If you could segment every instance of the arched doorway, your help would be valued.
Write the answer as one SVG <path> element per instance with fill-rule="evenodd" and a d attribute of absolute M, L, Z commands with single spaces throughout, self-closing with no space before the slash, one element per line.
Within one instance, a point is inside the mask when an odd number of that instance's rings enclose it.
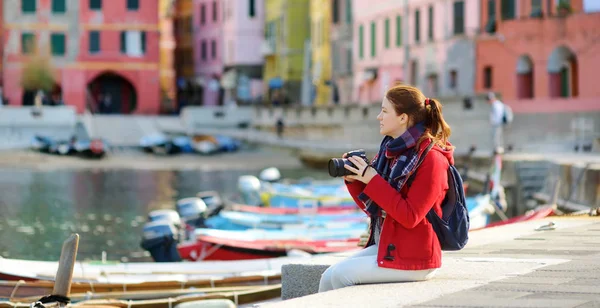
<path fill-rule="evenodd" d="M 548 68 L 550 88 L 550 97 L 574 97 L 578 96 L 578 66 L 576 56 L 568 47 L 560 46 L 555 49 L 550 55 L 548 62 Z"/>
<path fill-rule="evenodd" d="M 517 73 L 517 97 L 520 99 L 528 99 L 534 97 L 534 65 L 532 59 L 527 55 L 521 55 L 518 60 L 516 69 Z"/>
<path fill-rule="evenodd" d="M 93 107 L 97 113 L 110 114 L 128 114 L 133 112 L 137 106 L 137 95 L 135 87 L 125 78 L 113 72 L 106 72 L 99 75 L 88 84 L 88 90 L 93 100 Z"/>

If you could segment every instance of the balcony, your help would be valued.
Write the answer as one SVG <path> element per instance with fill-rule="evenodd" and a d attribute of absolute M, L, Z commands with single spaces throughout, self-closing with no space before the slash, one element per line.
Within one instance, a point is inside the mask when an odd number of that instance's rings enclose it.
<path fill-rule="evenodd" d="M 504 21 L 498 24 L 497 33 L 501 34 L 508 40 L 516 40 L 529 42 L 532 41 L 542 41 L 545 43 L 551 43 L 566 39 L 571 40 L 582 39 L 586 41 L 591 41 L 600 38 L 598 32 L 591 30 L 600 28 L 600 13 L 585 13 L 581 12 L 562 17 L 554 16 L 536 17 Z"/>

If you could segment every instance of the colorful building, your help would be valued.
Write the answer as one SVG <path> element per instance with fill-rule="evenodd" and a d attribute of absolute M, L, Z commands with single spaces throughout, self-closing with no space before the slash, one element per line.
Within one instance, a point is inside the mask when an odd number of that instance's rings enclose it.
<path fill-rule="evenodd" d="M 175 57 L 174 66 L 176 78 L 177 90 L 177 100 L 179 109 L 187 105 L 197 104 L 201 102 L 201 93 L 195 80 L 194 41 L 193 18 L 194 4 L 193 0 L 176 0 L 174 12 L 174 32 L 175 48 L 174 53 Z"/>
<path fill-rule="evenodd" d="M 194 70 L 197 83 L 202 87 L 202 97 L 201 104 L 209 106 L 217 105 L 222 103 L 222 88 L 220 82 L 223 72 L 223 17 L 231 12 L 223 11 L 223 4 L 225 1 L 209 0 L 194 0 L 193 5 L 193 30 Z"/>
<path fill-rule="evenodd" d="M 332 65 L 331 41 L 332 11 L 332 0 L 310 0 L 310 7 L 311 31 L 311 77 L 314 94 L 312 103 L 315 105 L 324 105 L 329 104 L 332 100 L 331 93 Z"/>
<path fill-rule="evenodd" d="M 353 84 L 353 24 L 352 0 L 333 0 L 331 9 L 332 11 L 331 40 L 332 84 L 331 82 L 332 99 L 334 103 L 348 103 L 352 102 Z"/>
<path fill-rule="evenodd" d="M 51 95 L 53 99 L 75 106 L 78 112 L 83 112 L 86 108 L 96 112 L 150 114 L 157 114 L 160 109 L 159 39 L 160 35 L 158 1 L 122 0 L 103 1 L 99 0 L 80 1 L 76 0 L 17 0 L 4 2 L 4 34 L 5 40 L 4 73 L 4 92 L 12 105 L 31 104 L 35 89 L 24 90 L 21 85 L 23 65 L 36 56 L 48 56 L 53 68 L 55 85 Z"/>
<path fill-rule="evenodd" d="M 275 101 L 279 103 L 286 101 L 293 103 L 300 101 L 302 80 L 304 76 L 305 66 L 308 70 L 305 59 L 305 43 L 309 38 L 310 30 L 309 7 L 309 0 L 265 0 L 265 42 L 261 49 L 265 60 L 263 78 L 267 82 L 266 87 L 267 91 L 265 95 L 271 102 Z"/>
<path fill-rule="evenodd" d="M 505 103 L 509 104 L 515 112 L 577 112 L 600 111 L 600 88 L 594 80 L 600 65 L 600 32 L 593 29 L 600 29 L 600 2 L 595 0 L 547 1 L 482 1 L 481 12 L 481 28 L 484 33 L 477 43 L 477 71 L 476 88 L 478 92 L 495 91 L 501 94 Z"/>
<path fill-rule="evenodd" d="M 159 61 L 161 97 L 162 105 L 160 110 L 173 110 L 176 106 L 176 74 L 174 69 L 175 67 L 175 49 L 176 43 L 174 33 L 174 23 L 175 11 L 174 2 L 171 0 L 159 0 L 159 16 L 160 38 L 159 46 L 160 50 Z"/>
<path fill-rule="evenodd" d="M 249 0 L 241 1 L 234 1 L 224 2 L 223 26 L 224 72 L 221 83 L 225 91 L 224 102 L 236 101 L 240 103 L 254 102 L 262 96 L 263 89 L 262 76 L 263 58 L 260 49 L 264 40 L 264 24 L 265 12 L 264 0 Z"/>
<path fill-rule="evenodd" d="M 355 61 L 355 89 L 357 99 L 362 103 L 379 102 L 387 89 L 397 83 L 408 83 L 420 88 L 430 97 L 472 95 L 474 91 L 475 65 L 474 59 L 475 47 L 475 39 L 479 25 L 479 0 L 445 0 L 437 1 L 423 0 L 401 1 L 377 1 L 355 0 L 353 9 L 354 15 L 356 44 Z"/>

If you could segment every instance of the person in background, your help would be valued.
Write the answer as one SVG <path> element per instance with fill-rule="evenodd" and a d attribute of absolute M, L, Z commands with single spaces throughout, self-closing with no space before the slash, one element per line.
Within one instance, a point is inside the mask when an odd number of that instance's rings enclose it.
<path fill-rule="evenodd" d="M 487 95 L 487 102 L 491 105 L 490 118 L 490 122 L 492 134 L 493 153 L 496 153 L 496 151 L 502 150 L 504 143 L 503 139 L 504 127 L 504 120 L 505 108 L 503 103 L 498 99 L 496 97 L 495 93 L 489 92 Z"/>
<path fill-rule="evenodd" d="M 428 98 L 417 88 L 406 85 L 398 85 L 388 90 L 382 102 L 382 108 L 377 118 L 382 139 L 379 152 L 370 163 L 357 156 L 347 158 L 354 166 L 345 163 L 345 168 L 354 174 L 344 177 L 348 189 L 355 202 L 370 218 L 370 236 L 364 249 L 332 266 L 323 273 L 320 281 L 319 292 L 360 284 L 418 281 L 430 279 L 442 263 L 441 245 L 433 228 L 426 216 L 431 209 L 441 216 L 441 205 L 449 188 L 447 170 L 454 163 L 453 154 L 454 148 L 448 141 L 451 131 L 442 114 L 442 106 L 437 100 Z M 417 171 L 411 185 L 405 185 L 414 171 Z M 418 166 L 418 162 L 427 148 L 431 149 Z"/>

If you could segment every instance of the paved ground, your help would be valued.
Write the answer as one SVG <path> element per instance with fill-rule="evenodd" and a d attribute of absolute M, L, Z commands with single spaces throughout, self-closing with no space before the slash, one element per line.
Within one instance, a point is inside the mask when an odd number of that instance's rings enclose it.
<path fill-rule="evenodd" d="M 350 287 L 273 303 L 264 303 L 260 307 L 446 307 L 600 307 L 600 218 L 582 217 L 554 217 L 536 221 L 472 232 L 469 245 L 461 252 L 444 253 L 443 265 L 434 279 L 424 282 L 366 285 Z M 555 230 L 535 231 L 538 227 L 555 222 Z M 340 259 L 319 260 L 312 263 L 333 263 Z"/>

